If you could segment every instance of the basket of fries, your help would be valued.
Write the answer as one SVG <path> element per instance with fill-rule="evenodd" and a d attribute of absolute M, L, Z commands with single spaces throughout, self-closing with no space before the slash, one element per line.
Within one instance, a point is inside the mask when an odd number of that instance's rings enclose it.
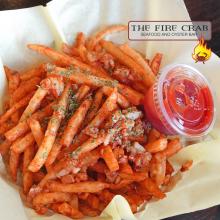
<path fill-rule="evenodd" d="M 42 64 L 21 74 L 5 66 L 5 70 L 9 85 L 9 98 L 5 103 L 6 111 L 0 118 L 5 139 L 1 146 L 1 151 L 13 181 L 17 181 L 20 163 L 23 154 L 22 169 L 22 188 L 27 200 L 37 213 L 44 214 L 50 209 L 56 212 L 75 218 L 86 216 L 98 216 L 116 194 L 124 196 L 128 201 L 133 212 L 137 211 L 138 206 L 154 197 L 161 199 L 165 197 L 165 193 L 159 187 L 169 188 L 176 175 L 172 176 L 174 169 L 167 159 L 179 151 L 182 147 L 179 139 L 170 140 L 153 128 L 149 130 L 143 123 L 143 112 L 138 108 L 143 98 L 144 89 L 149 87 L 158 71 L 161 60 L 154 58 L 151 64 L 154 68 L 154 73 L 141 55 L 130 47 L 125 45 L 120 48 L 126 48 L 126 53 L 121 52 L 122 57 L 118 56 L 119 47 L 113 43 L 102 40 L 105 35 L 118 31 L 124 31 L 128 27 L 121 25 L 106 27 L 88 41 L 82 31 L 78 34 L 73 45 L 63 45 L 63 54 L 45 46 L 30 44 L 29 48 L 53 59 L 55 63 Z M 141 74 L 138 70 L 145 71 L 145 66 L 150 70 L 145 81 L 137 83 L 131 79 L 139 76 L 134 74 Z M 187 171 L 192 164 L 191 160 L 183 164 L 181 171 Z M 122 74 L 131 74 L 130 78 Z M 130 83 L 134 83 L 131 88 Z"/>

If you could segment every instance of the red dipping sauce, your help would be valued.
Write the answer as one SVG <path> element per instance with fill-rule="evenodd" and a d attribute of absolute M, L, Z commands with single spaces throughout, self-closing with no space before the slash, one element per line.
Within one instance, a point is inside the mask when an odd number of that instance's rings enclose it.
<path fill-rule="evenodd" d="M 145 97 L 144 102 L 145 111 L 148 119 L 157 130 L 168 135 L 174 135 L 178 134 L 190 138 L 194 138 L 203 136 L 207 134 L 213 126 L 215 119 L 215 111 L 214 100 L 212 92 L 208 82 L 204 76 L 197 70 L 187 65 L 179 64 L 167 66 L 163 69 L 159 77 L 153 86 L 148 91 Z"/>

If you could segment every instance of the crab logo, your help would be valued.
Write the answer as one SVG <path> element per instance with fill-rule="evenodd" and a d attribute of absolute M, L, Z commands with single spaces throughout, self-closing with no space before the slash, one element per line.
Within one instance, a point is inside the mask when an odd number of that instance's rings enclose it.
<path fill-rule="evenodd" d="M 193 55 L 192 53 L 192 58 L 194 59 L 197 64 L 197 62 L 201 62 L 205 63 L 208 59 L 209 60 L 211 56 L 211 49 L 209 48 L 207 48 L 207 46 L 205 42 L 203 36 L 199 41 L 199 43 L 195 46 L 194 51 Z"/>

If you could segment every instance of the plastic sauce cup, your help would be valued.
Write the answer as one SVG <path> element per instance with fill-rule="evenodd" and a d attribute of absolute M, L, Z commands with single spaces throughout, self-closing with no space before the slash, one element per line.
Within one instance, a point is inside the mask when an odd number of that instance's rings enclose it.
<path fill-rule="evenodd" d="M 170 65 L 162 69 L 160 74 L 156 81 L 148 91 L 144 100 L 144 106 L 147 118 L 156 129 L 161 132 L 168 135 L 180 135 L 186 138 L 198 138 L 204 136 L 212 129 L 215 119 L 215 108 L 213 94 L 209 84 L 205 77 L 197 70 L 190 66 L 182 64 L 177 64 L 175 65 Z"/>

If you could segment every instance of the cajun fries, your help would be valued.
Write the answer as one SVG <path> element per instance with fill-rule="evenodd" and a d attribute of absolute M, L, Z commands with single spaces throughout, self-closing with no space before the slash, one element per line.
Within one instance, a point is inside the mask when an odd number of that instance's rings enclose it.
<path fill-rule="evenodd" d="M 176 171 L 168 159 L 179 151 L 182 147 L 178 138 L 171 140 L 153 128 L 147 128 L 141 106 L 142 100 L 147 89 L 154 83 L 155 77 L 159 70 L 163 54 L 157 53 L 150 63 L 137 51 L 131 48 L 128 44 L 118 45 L 103 39 L 106 35 L 128 29 L 123 25 L 113 25 L 102 30 L 88 39 L 82 31 L 77 35 L 75 43 L 71 45 L 63 44 L 62 53 L 42 45 L 30 44 L 28 48 L 52 59 L 51 63 L 44 63 L 34 67 L 23 73 L 19 73 L 5 66 L 5 70 L 8 81 L 8 98 L 5 111 L 0 117 L 0 134 L 1 138 L 0 151 L 12 180 L 19 183 L 18 176 L 22 177 L 22 186 L 24 197 L 37 213 L 42 214 L 52 211 L 73 218 L 81 218 L 85 216 L 98 216 L 116 194 L 124 196 L 130 205 L 132 211 L 136 212 L 141 204 L 154 198 L 162 199 L 166 196 L 165 192 L 169 191 L 179 179 L 179 173 L 188 170 L 194 162 L 190 160 L 185 162 L 180 170 Z"/>

